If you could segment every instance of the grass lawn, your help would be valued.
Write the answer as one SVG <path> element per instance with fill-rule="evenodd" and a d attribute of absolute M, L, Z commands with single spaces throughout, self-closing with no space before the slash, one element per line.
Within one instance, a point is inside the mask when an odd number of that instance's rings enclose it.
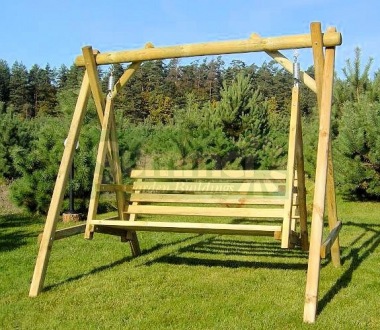
<path fill-rule="evenodd" d="M 328 260 L 324 261 L 321 273 L 319 304 L 319 314 L 315 325 L 306 325 L 302 322 L 307 263 L 307 255 L 299 250 L 280 250 L 280 243 L 270 238 L 164 233 L 139 233 L 143 255 L 133 260 L 130 256 L 129 246 L 119 242 L 118 237 L 96 234 L 94 240 L 86 241 L 80 235 L 55 242 L 46 279 L 44 292 L 36 298 L 28 298 L 29 286 L 38 249 L 36 238 L 43 228 L 44 219 L 18 214 L 0 214 L 0 329 L 307 329 L 380 329 L 380 248 L 380 203 L 344 203 L 340 201 L 338 206 L 339 217 L 343 222 L 341 241 L 343 266 L 337 270 Z"/>

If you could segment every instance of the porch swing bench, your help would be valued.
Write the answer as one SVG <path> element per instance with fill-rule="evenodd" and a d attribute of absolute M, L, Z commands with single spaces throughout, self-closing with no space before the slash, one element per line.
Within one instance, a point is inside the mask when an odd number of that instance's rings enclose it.
<path fill-rule="evenodd" d="M 75 65 L 86 68 L 57 177 L 39 249 L 29 293 L 33 298 L 42 291 L 52 247 L 55 240 L 85 232 L 85 237 L 90 239 L 97 232 L 121 236 L 122 240 L 130 242 L 132 255 L 136 256 L 141 253 L 136 231 L 151 231 L 237 235 L 265 235 L 280 240 L 282 249 L 298 246 L 309 252 L 304 311 L 304 322 L 314 323 L 317 312 L 318 293 L 321 264 L 321 258 L 330 253 L 334 266 L 340 266 L 340 256 L 338 235 L 342 224 L 337 218 L 333 167 L 330 134 L 331 108 L 334 72 L 335 48 L 342 43 L 341 34 L 332 27 L 322 34 L 320 22 L 313 22 L 309 34 L 263 38 L 254 33 L 246 40 L 237 40 L 156 48 L 148 42 L 145 49 L 100 53 L 87 46 L 82 48 L 82 54 L 76 58 Z M 257 52 L 264 51 L 294 76 L 292 91 L 287 163 L 286 170 L 158 170 L 134 169 L 131 173 L 132 184 L 128 186 L 123 184 L 113 107 L 115 97 L 138 69 L 143 61 L 211 55 Z M 101 132 L 86 225 L 56 230 L 68 178 L 76 146 L 84 121 L 88 100 L 92 95 L 101 126 Z M 299 104 L 300 82 L 316 93 L 319 113 L 319 130 L 313 206 L 309 247 L 301 116 Z M 315 79 L 299 70 L 299 64 L 288 60 L 279 50 L 297 49 L 311 48 L 313 52 Z M 116 84 L 110 87 L 106 98 L 102 90 L 98 72 L 98 65 L 130 63 Z M 118 215 L 108 219 L 100 219 L 97 213 L 100 194 L 106 191 L 115 193 Z M 326 201 L 330 233 L 322 245 L 323 221 Z M 113 183 L 103 184 L 103 175 L 107 159 Z M 198 222 L 199 217 L 213 219 L 208 222 Z M 165 221 L 172 217 L 175 221 Z"/>
<path fill-rule="evenodd" d="M 125 218 L 133 221 L 122 221 L 114 219 L 89 220 L 90 224 L 94 226 L 94 231 L 102 231 L 101 226 L 136 231 L 150 231 L 223 234 L 234 235 L 255 235 L 272 236 L 277 239 L 281 239 L 283 223 L 291 222 L 290 244 L 286 242 L 286 247 L 300 244 L 300 235 L 295 230 L 296 223 L 299 219 L 297 199 L 297 187 L 293 187 L 292 198 L 286 195 L 286 171 L 275 170 L 271 171 L 226 170 L 132 170 L 131 178 L 135 180 L 131 186 L 117 185 L 100 185 L 98 190 L 114 192 L 120 190 L 130 193 L 129 202 L 124 211 Z M 135 221 L 138 215 L 157 215 L 172 216 L 211 217 L 237 219 L 247 224 L 180 222 Z M 285 208 L 286 203 L 292 203 L 292 217 L 288 217 Z M 257 219 L 266 220 L 267 224 L 252 224 Z"/>

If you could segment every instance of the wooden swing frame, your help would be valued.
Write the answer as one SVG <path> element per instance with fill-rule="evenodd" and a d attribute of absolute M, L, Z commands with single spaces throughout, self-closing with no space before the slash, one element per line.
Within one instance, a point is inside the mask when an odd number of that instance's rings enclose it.
<path fill-rule="evenodd" d="M 254 33 L 248 40 L 238 40 L 155 48 L 149 43 L 144 49 L 104 53 L 100 53 L 87 46 L 82 49 L 82 55 L 76 58 L 75 64 L 86 68 L 58 173 L 42 237 L 29 293 L 30 297 L 35 297 L 42 291 L 52 247 L 54 240 L 60 239 L 84 232 L 87 238 L 92 238 L 94 231 L 121 236 L 126 241 L 130 241 L 133 256 L 141 254 L 136 232 L 138 230 L 190 232 L 249 235 L 269 232 L 281 240 L 281 247 L 288 248 L 293 246 L 292 236 L 305 251 L 309 248 L 308 267 L 304 311 L 304 322 L 312 323 L 316 320 L 321 259 L 330 253 L 334 266 L 340 266 L 340 251 L 338 235 L 342 225 L 337 216 L 330 131 L 332 97 L 334 73 L 335 49 L 342 41 L 341 34 L 332 27 L 322 34 L 320 22 L 313 22 L 310 26 L 310 34 L 263 38 Z M 124 212 L 130 207 L 124 195 L 127 190 L 137 198 L 143 198 L 139 194 L 143 180 L 168 178 L 172 180 L 180 176 L 185 179 L 202 178 L 201 172 L 172 171 L 171 175 L 164 171 L 157 171 L 154 177 L 148 170 L 143 175 L 137 171 L 133 174 L 140 185 L 131 188 L 123 185 L 112 100 L 138 69 L 143 61 L 174 58 L 264 51 L 288 71 L 293 74 L 293 63 L 278 50 L 312 48 L 314 61 L 315 79 L 301 71 L 299 79 L 317 95 L 319 114 L 320 119 L 314 196 L 309 247 L 307 229 L 306 192 L 304 179 L 301 117 L 299 109 L 299 88 L 297 83 L 292 90 L 292 100 L 288 160 L 288 167 L 286 173 L 286 190 L 284 206 L 284 220 L 282 228 L 274 227 L 268 230 L 261 226 L 247 225 L 232 228 L 233 225 L 187 224 L 167 225 L 166 223 L 150 224 L 139 221 L 134 221 L 139 209 L 136 202 L 131 202 L 131 212 Z M 102 128 L 90 201 L 87 224 L 68 228 L 61 230 L 56 230 L 68 177 L 90 94 L 93 98 Z M 98 65 L 125 63 L 131 63 L 107 97 L 102 92 L 97 69 Z M 113 191 L 116 195 L 118 216 L 104 221 L 96 220 L 100 191 Z M 234 182 L 239 179 L 257 179 L 261 174 L 256 171 L 208 171 L 203 179 L 212 178 L 221 179 L 225 174 Z M 194 208 L 181 207 L 161 208 L 156 214 L 190 214 Z M 102 185 L 102 178 L 107 157 L 114 184 Z M 323 231 L 323 219 L 326 201 L 330 233 L 322 245 Z M 295 208 L 293 198 L 297 198 L 299 217 L 300 233 L 295 235 Z M 212 216 L 210 209 L 206 208 L 202 212 Z M 141 207 L 141 213 L 146 214 L 148 208 Z M 293 196 L 296 181 L 297 196 Z"/>

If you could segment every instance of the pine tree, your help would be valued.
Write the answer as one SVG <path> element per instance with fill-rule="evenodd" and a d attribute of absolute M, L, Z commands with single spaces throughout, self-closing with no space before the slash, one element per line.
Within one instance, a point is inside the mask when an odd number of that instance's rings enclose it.
<path fill-rule="evenodd" d="M 32 118 L 38 114 L 46 113 L 47 114 L 54 114 L 56 109 L 55 108 L 57 104 L 55 82 L 55 73 L 48 64 L 44 70 L 37 65 L 33 65 L 29 72 L 28 83 L 28 87 L 29 97 L 32 101 Z"/>
<path fill-rule="evenodd" d="M 240 157 L 241 161 L 241 165 L 245 168 L 260 168 L 265 156 L 263 153 L 264 146 L 266 145 L 269 131 L 269 126 L 267 106 L 258 90 L 253 90 L 252 81 L 248 75 L 242 73 L 237 75 L 235 81 L 229 86 L 224 82 L 221 94 L 221 99 L 216 108 L 216 119 L 219 120 L 223 131 L 229 139 L 235 143 L 238 149 L 238 156 L 232 156 L 230 161 L 234 163 L 236 157 Z"/>
<path fill-rule="evenodd" d="M 0 113 L 5 110 L 5 104 L 9 101 L 10 87 L 10 70 L 8 65 L 6 61 L 2 60 L 0 60 L 0 103 L 1 101 L 3 105 L 4 106 L 0 107 Z"/>
<path fill-rule="evenodd" d="M 358 100 L 354 102 L 347 102 L 344 104 L 339 133 L 336 143 L 337 158 L 336 165 L 336 170 L 338 182 L 338 186 L 346 197 L 352 199 L 380 199 L 380 103 L 370 101 L 367 96 L 360 96 Z"/>
<path fill-rule="evenodd" d="M 16 113 L 26 118 L 29 118 L 33 115 L 32 110 L 32 103 L 28 91 L 28 72 L 26 68 L 23 64 L 16 61 L 13 65 L 11 70 L 10 85 L 9 83 L 10 93 L 10 102 L 13 106 Z"/>
<path fill-rule="evenodd" d="M 0 177 L 10 181 L 15 179 L 20 176 L 20 172 L 17 171 L 14 165 L 13 152 L 16 148 L 20 148 L 29 149 L 29 144 L 31 140 L 30 133 L 27 122 L 20 120 L 19 116 L 15 116 L 11 108 L 6 113 L 0 114 Z"/>

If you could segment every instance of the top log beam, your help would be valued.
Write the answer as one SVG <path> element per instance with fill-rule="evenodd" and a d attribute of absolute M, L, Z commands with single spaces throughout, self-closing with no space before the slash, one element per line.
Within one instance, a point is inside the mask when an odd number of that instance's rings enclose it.
<path fill-rule="evenodd" d="M 121 51 L 101 53 L 96 56 L 96 65 L 103 65 L 130 62 L 134 62 L 172 58 L 178 58 L 198 56 L 255 52 L 264 51 L 273 51 L 289 49 L 312 48 L 311 34 L 302 34 L 300 35 L 295 35 L 274 37 L 240 40 L 224 41 L 173 46 Z M 332 32 L 328 31 L 323 36 L 323 46 L 328 47 L 339 46 L 342 42 L 342 38 L 340 32 Z M 83 56 L 81 55 L 75 59 L 76 66 L 84 66 L 85 62 Z"/>

